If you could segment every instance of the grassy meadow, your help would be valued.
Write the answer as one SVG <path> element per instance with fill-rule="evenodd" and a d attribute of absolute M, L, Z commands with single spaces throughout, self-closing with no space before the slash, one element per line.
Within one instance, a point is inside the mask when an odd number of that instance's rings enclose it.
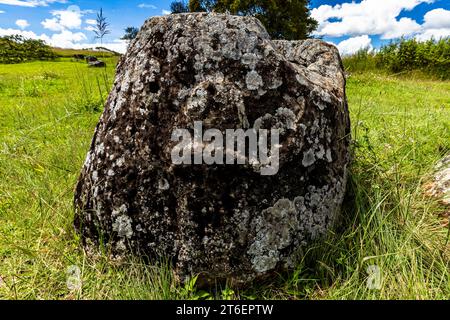
<path fill-rule="evenodd" d="M 73 191 L 105 99 L 113 82 L 115 57 L 107 57 L 107 69 L 89 69 L 86 65 L 63 58 L 55 62 L 35 62 L 12 65 L 0 65 L 0 299 L 293 299 L 450 299 L 450 253 L 448 211 L 435 200 L 424 195 L 423 187 L 430 178 L 435 163 L 450 151 L 450 82 L 433 80 L 412 74 L 400 78 L 381 73 L 365 72 L 352 74 L 348 81 L 347 91 L 352 119 L 354 159 L 342 226 L 322 244 L 309 250 L 294 272 L 280 275 L 271 281 L 242 290 L 225 286 L 207 292 L 196 289 L 194 281 L 179 287 L 174 281 L 168 264 L 162 262 L 147 266 L 133 258 L 119 266 L 103 255 L 87 256 L 79 245 L 79 239 L 73 229 Z M 69 291 L 67 284 L 67 269 L 75 265 L 81 269 L 82 287 Z M 375 265 L 380 269 L 381 287 L 372 290 L 366 285 L 369 275 L 368 268 Z"/>

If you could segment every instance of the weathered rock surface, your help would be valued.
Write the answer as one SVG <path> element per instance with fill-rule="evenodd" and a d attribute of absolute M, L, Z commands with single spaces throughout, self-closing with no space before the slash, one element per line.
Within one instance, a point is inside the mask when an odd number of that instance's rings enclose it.
<path fill-rule="evenodd" d="M 118 258 L 135 250 L 152 257 L 164 256 L 172 258 L 177 275 L 183 280 L 193 273 L 205 280 L 228 279 L 238 283 L 245 283 L 294 266 L 296 260 L 309 245 L 324 236 L 337 220 L 345 191 L 349 154 L 350 128 L 345 91 L 345 78 L 337 48 L 318 40 L 292 42 L 271 40 L 261 23 L 253 18 L 201 13 L 163 16 L 148 20 L 119 64 L 115 83 L 98 126 L 76 189 L 75 201 L 76 215 L 75 225 L 87 245 L 99 243 L 100 235 Z M 263 177 L 253 165 L 174 165 L 171 160 L 171 151 L 176 143 L 171 141 L 171 133 L 178 128 L 192 128 L 195 121 L 203 121 L 204 126 L 221 130 L 252 127 L 280 129 L 280 168 L 276 175 Z"/>
<path fill-rule="evenodd" d="M 441 160 L 436 166 L 436 172 L 434 173 L 433 180 L 426 188 L 429 195 L 434 197 L 440 200 L 442 204 L 450 206 L 450 154 Z"/>

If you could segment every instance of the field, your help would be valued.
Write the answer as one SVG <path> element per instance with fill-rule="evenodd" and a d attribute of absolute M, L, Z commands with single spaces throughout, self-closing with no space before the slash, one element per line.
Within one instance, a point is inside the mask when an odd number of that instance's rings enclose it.
<path fill-rule="evenodd" d="M 67 49 L 57 48 L 52 48 L 52 50 L 55 54 L 57 57 L 66 58 L 71 58 L 75 55 L 94 56 L 98 57 L 99 59 L 110 58 L 114 58 L 114 57 L 119 55 L 119 54 L 108 51 L 104 51 L 86 50 Z"/>
<path fill-rule="evenodd" d="M 343 214 L 345 222 L 325 243 L 310 250 L 294 272 L 280 275 L 270 283 L 260 284 L 243 291 L 224 286 L 208 292 L 196 290 L 194 281 L 184 286 L 176 286 L 167 263 L 160 262 L 148 267 L 134 258 L 119 266 L 103 255 L 86 256 L 73 229 L 73 190 L 114 75 L 114 58 L 107 57 L 108 69 L 88 69 L 85 64 L 63 59 L 57 62 L 36 62 L 13 65 L 0 65 L 0 299 L 208 299 L 212 298 L 237 299 L 450 299 L 450 258 L 448 210 L 423 194 L 423 186 L 430 178 L 435 163 L 450 151 L 450 82 L 428 80 L 419 76 L 398 78 L 376 73 L 353 74 L 348 81 L 347 92 L 351 109 L 354 159 L 348 197 Z M 82 287 L 69 290 L 67 285 L 68 272 L 73 265 L 81 269 Z M 381 287 L 375 289 L 366 285 L 374 265 L 380 272 Z"/>

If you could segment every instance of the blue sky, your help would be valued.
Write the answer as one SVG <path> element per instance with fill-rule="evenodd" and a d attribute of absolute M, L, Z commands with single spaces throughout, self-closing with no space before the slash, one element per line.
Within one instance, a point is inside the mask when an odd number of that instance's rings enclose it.
<path fill-rule="evenodd" d="M 331 1 L 327 0 L 311 0 L 312 16 L 319 21 L 319 27 L 315 35 L 337 45 L 342 53 L 351 53 L 363 47 L 377 48 L 383 44 L 401 36 L 414 37 L 424 40 L 434 37 L 450 36 L 450 0 L 354 0 Z M 165 0 L 135 0 L 121 1 L 115 0 L 105 1 L 83 0 L 0 0 L 0 35 L 15 34 L 19 33 L 28 37 L 42 39 L 54 46 L 79 48 L 94 46 L 96 41 L 91 30 L 96 11 L 102 7 L 111 25 L 111 34 L 105 38 L 106 46 L 119 51 L 124 51 L 127 45 L 119 40 L 123 33 L 123 29 L 128 26 L 141 26 L 146 19 L 153 16 L 166 14 L 171 1 Z"/>

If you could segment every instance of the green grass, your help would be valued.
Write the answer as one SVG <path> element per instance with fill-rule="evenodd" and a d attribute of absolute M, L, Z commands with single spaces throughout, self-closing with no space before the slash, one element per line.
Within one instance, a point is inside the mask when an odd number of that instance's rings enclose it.
<path fill-rule="evenodd" d="M 450 83 L 416 79 L 402 79 L 367 73 L 351 76 L 347 88 L 353 127 L 354 161 L 343 218 L 344 224 L 322 244 L 309 250 L 294 272 L 277 276 L 269 282 L 257 285 L 244 291 L 225 287 L 209 292 L 198 291 L 193 282 L 177 287 L 167 262 L 148 266 L 133 258 L 120 264 L 102 255 L 86 256 L 72 227 L 73 216 L 72 199 L 76 180 L 89 147 L 95 126 L 101 113 L 101 106 L 113 81 L 114 71 L 112 60 L 108 60 L 108 69 L 88 69 L 85 64 L 66 61 L 58 62 L 38 62 L 15 65 L 0 65 L 0 298 L 11 299 L 180 299 L 184 298 L 265 299 L 450 299 L 450 251 L 446 221 L 441 215 L 445 209 L 435 200 L 423 195 L 423 186 L 432 171 L 434 163 L 450 150 Z M 82 273 L 82 289 L 71 291 L 66 287 L 67 268 L 77 265 Z M 381 290 L 369 290 L 366 285 L 369 265 L 378 265 L 382 275 Z"/>

